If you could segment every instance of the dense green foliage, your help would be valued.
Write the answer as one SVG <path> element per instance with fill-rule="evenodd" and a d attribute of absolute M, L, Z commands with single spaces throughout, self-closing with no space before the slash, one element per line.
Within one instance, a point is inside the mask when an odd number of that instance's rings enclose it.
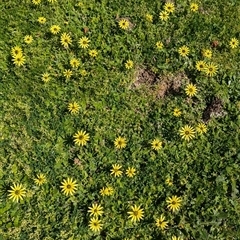
<path fill-rule="evenodd" d="M 232 38 L 240 39 L 240 2 L 233 0 L 225 1 L 195 0 L 199 7 L 197 12 L 190 11 L 190 4 L 188 0 L 175 1 L 175 10 L 166 22 L 159 19 L 159 13 L 163 10 L 165 2 L 149 0 L 130 0 L 126 1 L 96 0 L 59 0 L 53 3 L 43 0 L 37 6 L 29 0 L 1 0 L 0 37 L 0 222 L 0 239 L 38 239 L 43 240 L 87 239 L 170 239 L 174 236 L 196 240 L 214 239 L 219 240 L 240 239 L 240 198 L 239 194 L 240 174 L 240 127 L 240 88 L 239 79 L 240 47 L 231 48 L 229 43 Z M 104 207 L 102 219 L 103 226 L 100 232 L 92 232 L 88 226 L 90 218 L 88 209 L 95 201 Z M 184 125 L 196 126 L 205 120 L 207 132 L 188 141 L 181 138 L 179 131 Z M 26 196 L 18 204 L 9 199 L 9 190 L 13 183 L 21 183 L 26 189 Z M 61 182 L 68 177 L 74 178 L 79 186 L 73 196 L 65 196 L 61 191 Z M 214 62 L 219 68 L 213 78 L 196 69 L 196 61 Z M 136 204 L 144 208 L 144 218 L 134 225 L 128 218 L 129 207 Z M 16 46 L 21 47 L 26 60 L 23 66 L 15 66 L 12 60 L 11 49 Z M 85 146 L 77 146 L 73 141 L 74 134 L 81 129 L 89 133 L 90 139 Z M 179 195 L 182 199 L 180 210 L 174 213 L 168 210 L 166 198 Z M 155 221 L 162 213 L 166 218 L 169 227 L 164 231 L 156 227 Z M 194 83 L 198 90 L 196 96 L 189 98 L 184 89 L 188 83 Z M 69 33 L 73 43 L 66 49 L 61 44 L 60 38 L 62 33 Z M 122 165 L 123 174 L 118 178 L 109 173 L 114 163 Z M 123 149 L 115 149 L 114 142 L 119 135 L 126 138 L 127 146 Z M 115 193 L 111 196 L 101 196 L 99 192 L 106 185 L 112 186 Z M 71 114 L 68 110 L 68 103 L 77 102 L 81 108 L 77 114 Z M 156 137 L 163 142 L 163 148 L 158 151 L 152 150 L 151 143 Z M 83 36 L 90 38 L 89 48 L 83 50 L 77 42 Z M 48 181 L 39 187 L 34 181 L 38 173 L 43 173 Z M 140 70 L 154 74 L 154 80 L 139 79 Z M 187 57 L 180 56 L 177 50 L 184 45 L 188 46 L 190 51 Z M 119 21 L 125 18 L 130 22 L 130 28 L 126 30 L 120 28 Z M 134 167 L 138 173 L 132 178 L 127 177 L 125 171 L 129 167 Z M 213 55 L 210 60 L 202 58 L 202 49 L 210 49 Z M 71 58 L 77 58 L 80 62 L 78 69 L 73 69 L 70 64 Z M 50 32 L 51 25 L 60 25 L 61 31 L 55 35 Z M 71 69 L 74 73 L 68 80 L 64 75 L 65 69 Z M 44 73 L 50 73 L 50 82 L 44 82 L 41 78 Z M 89 49 L 97 49 L 98 55 L 94 58 L 89 55 Z M 133 68 L 125 69 L 126 60 L 133 60 Z M 173 116 L 175 107 L 183 111 L 180 117 Z M 24 40 L 25 35 L 31 35 L 33 40 L 29 45 Z M 38 17 L 46 17 L 46 24 L 38 23 Z M 162 51 L 155 48 L 158 41 L 163 43 Z M 153 15 L 152 23 L 146 19 L 146 13 Z M 173 183 L 172 187 L 165 181 L 169 178 Z M 86 77 L 81 71 L 86 70 Z"/>

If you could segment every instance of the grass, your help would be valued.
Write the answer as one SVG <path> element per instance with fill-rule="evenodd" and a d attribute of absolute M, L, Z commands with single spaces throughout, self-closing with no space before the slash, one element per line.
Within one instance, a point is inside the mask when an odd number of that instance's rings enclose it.
<path fill-rule="evenodd" d="M 203 240 L 207 239 L 238 240 L 240 235 L 239 226 L 240 199 L 239 194 L 239 146 L 240 102 L 239 69 L 240 55 L 239 47 L 231 48 L 229 43 L 232 38 L 240 39 L 239 18 L 240 4 L 235 1 L 196 1 L 199 7 L 197 12 L 190 11 L 190 3 L 186 0 L 175 2 L 175 10 L 166 22 L 159 19 L 159 13 L 165 8 L 162 1 L 127 1 L 91 0 L 87 1 L 59 0 L 53 3 L 43 0 L 36 6 L 30 0 L 14 1 L 2 0 L 0 4 L 2 15 L 0 22 L 0 179 L 0 239 L 87 239 L 174 239 L 174 236 L 184 239 Z M 100 218 L 103 225 L 100 231 L 93 231 L 88 227 L 91 217 L 88 210 L 92 203 L 102 204 L 104 213 Z M 181 138 L 179 130 L 187 124 L 195 129 L 199 123 L 206 123 L 207 133 L 196 133 L 189 142 Z M 20 202 L 9 200 L 9 191 L 14 183 L 22 184 L 27 193 Z M 196 62 L 201 60 L 217 65 L 218 71 L 212 77 L 196 69 Z M 76 192 L 70 196 L 65 196 L 60 188 L 62 181 L 69 177 L 78 183 Z M 15 66 L 12 60 L 11 49 L 16 46 L 21 47 L 26 60 L 23 66 Z M 128 213 L 135 204 L 144 210 L 144 218 L 135 224 L 128 217 Z M 82 129 L 91 136 L 85 147 L 74 144 L 74 134 Z M 177 195 L 182 201 L 179 211 L 173 212 L 168 209 L 166 199 Z M 127 148 L 116 149 L 113 142 L 119 135 L 127 139 Z M 66 49 L 61 45 L 60 38 L 64 32 L 71 36 L 72 44 Z M 156 226 L 156 220 L 163 214 L 169 226 L 163 231 Z M 113 164 L 121 164 L 123 173 L 119 178 L 110 174 Z M 91 40 L 89 48 L 83 50 L 77 42 L 84 35 Z M 197 87 L 197 93 L 192 97 L 187 96 L 185 89 L 190 82 Z M 110 186 L 115 190 L 112 196 L 102 196 L 99 191 L 106 186 Z M 79 103 L 80 108 L 78 114 L 71 114 L 67 106 L 73 102 Z M 47 182 L 39 186 L 33 181 L 39 173 L 45 174 Z M 189 56 L 182 57 L 177 50 L 184 45 L 190 49 Z M 156 152 L 150 144 L 155 139 L 162 141 L 162 148 Z M 127 19 L 131 25 L 126 30 L 119 28 L 120 19 Z M 136 169 L 136 175 L 132 178 L 127 177 L 126 170 L 129 166 Z M 80 66 L 73 70 L 69 61 L 76 57 L 80 62 Z M 212 59 L 204 58 L 201 52 L 206 48 L 212 51 Z M 49 31 L 53 24 L 61 26 L 60 32 L 55 35 Z M 71 69 L 73 74 L 68 80 L 64 75 L 65 69 Z M 32 35 L 33 41 L 29 44 L 24 42 L 25 35 Z M 43 73 L 49 73 L 50 81 L 45 83 L 42 79 Z M 94 58 L 88 54 L 91 49 L 97 49 L 98 55 Z M 179 117 L 173 116 L 174 108 L 179 108 L 182 113 Z M 129 60 L 133 61 L 133 67 L 126 70 L 125 63 Z M 46 17 L 46 23 L 41 25 L 38 21 L 38 17 Z M 163 48 L 159 51 L 156 46 L 157 41 L 163 42 Z M 147 13 L 152 15 L 153 21 L 149 22 L 146 18 Z"/>

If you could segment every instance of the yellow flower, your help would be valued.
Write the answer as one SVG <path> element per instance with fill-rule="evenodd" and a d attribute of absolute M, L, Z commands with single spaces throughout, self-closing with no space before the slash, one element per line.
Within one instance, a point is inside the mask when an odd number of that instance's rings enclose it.
<path fill-rule="evenodd" d="M 12 57 L 14 58 L 12 59 L 13 63 L 17 66 L 21 66 L 24 65 L 25 61 L 25 57 L 21 54 L 18 54 Z"/>
<path fill-rule="evenodd" d="M 191 126 L 186 125 L 180 129 L 179 132 L 181 136 L 183 139 L 188 141 L 192 139 L 193 138 L 194 138 L 195 131 L 194 130 Z"/>
<path fill-rule="evenodd" d="M 24 39 L 25 43 L 29 44 L 33 41 L 33 37 L 29 35 L 25 36 Z"/>
<path fill-rule="evenodd" d="M 136 169 L 132 167 L 128 167 L 127 171 L 126 169 L 126 174 L 127 176 L 132 178 L 135 174 L 136 176 Z"/>
<path fill-rule="evenodd" d="M 97 50 L 93 49 L 94 50 L 89 50 L 89 55 L 92 57 L 96 57 L 98 54 Z"/>
<path fill-rule="evenodd" d="M 208 65 L 207 63 L 204 70 L 207 75 L 211 77 L 212 77 L 217 74 L 218 69 L 217 65 L 213 64 L 214 63 L 209 63 Z"/>
<path fill-rule="evenodd" d="M 16 47 L 11 48 L 11 53 L 13 57 L 17 55 L 20 56 L 22 56 L 23 55 L 22 50 L 19 46 L 14 46 Z"/>
<path fill-rule="evenodd" d="M 168 197 L 168 199 L 166 201 L 168 205 L 167 206 L 168 209 L 174 211 L 172 212 L 178 211 L 181 205 L 182 200 L 181 197 L 173 196 L 172 197 Z"/>
<path fill-rule="evenodd" d="M 63 74 L 68 80 L 72 75 L 72 71 L 69 69 L 65 69 L 63 73 Z"/>
<path fill-rule="evenodd" d="M 63 33 L 61 36 L 61 44 L 66 48 L 70 47 L 69 46 L 72 42 L 72 40 L 69 34 L 67 33 Z"/>
<path fill-rule="evenodd" d="M 186 92 L 187 96 L 192 97 L 196 95 L 197 91 L 197 87 L 194 85 L 190 83 L 190 84 L 187 85 L 185 89 L 185 94 Z"/>
<path fill-rule="evenodd" d="M 179 108 L 175 108 L 173 112 L 173 115 L 177 117 L 179 117 L 182 113 L 180 109 Z"/>
<path fill-rule="evenodd" d="M 46 82 L 45 83 L 50 81 L 50 74 L 46 73 L 42 74 L 42 81 Z"/>
<path fill-rule="evenodd" d="M 74 143 L 80 146 L 83 146 L 87 144 L 87 140 L 88 142 L 90 138 L 89 135 L 89 134 L 84 131 L 79 131 L 73 136 L 74 138 Z"/>
<path fill-rule="evenodd" d="M 125 30 L 129 28 L 130 24 L 128 20 L 124 19 L 123 19 L 118 22 L 120 23 L 118 23 L 120 28 Z"/>
<path fill-rule="evenodd" d="M 167 21 L 169 18 L 169 13 L 166 11 L 161 11 L 159 17 L 162 21 Z"/>
<path fill-rule="evenodd" d="M 191 3 L 190 6 L 190 10 L 194 12 L 198 11 L 198 4 L 194 3 Z"/>
<path fill-rule="evenodd" d="M 57 0 L 48 0 L 48 2 L 52 3 L 57 2 Z"/>
<path fill-rule="evenodd" d="M 180 237 L 172 236 L 172 239 L 170 240 L 184 240 Z"/>
<path fill-rule="evenodd" d="M 126 138 L 119 137 L 115 139 L 114 144 L 117 149 L 125 148 L 126 146 Z"/>
<path fill-rule="evenodd" d="M 153 22 L 153 15 L 147 13 L 145 16 L 147 21 L 149 22 Z"/>
<path fill-rule="evenodd" d="M 173 13 L 175 9 L 174 4 L 169 2 L 167 3 L 165 3 L 164 8 L 165 11 L 171 13 Z"/>
<path fill-rule="evenodd" d="M 203 51 L 202 49 L 202 55 L 205 57 L 210 59 L 212 56 L 212 51 L 208 49 L 204 49 Z"/>
<path fill-rule="evenodd" d="M 81 71 L 80 69 L 80 73 L 82 76 L 86 76 L 87 75 L 87 71 L 85 69 L 82 69 Z"/>
<path fill-rule="evenodd" d="M 178 51 L 180 55 L 184 57 L 188 55 L 190 51 L 188 47 L 184 45 L 185 46 L 180 47 Z"/>
<path fill-rule="evenodd" d="M 236 38 L 232 38 L 229 43 L 230 47 L 233 48 L 237 48 L 237 47 L 239 43 L 239 42 Z"/>
<path fill-rule="evenodd" d="M 103 196 L 110 196 L 114 193 L 114 189 L 112 187 L 108 186 L 109 187 L 104 187 L 100 190 L 100 194 Z"/>
<path fill-rule="evenodd" d="M 156 44 L 156 48 L 159 50 L 161 50 L 163 47 L 163 43 L 160 41 L 159 40 Z"/>
<path fill-rule="evenodd" d="M 88 207 L 89 210 L 88 211 L 90 214 L 90 216 L 97 217 L 102 215 L 103 213 L 103 209 L 102 211 L 103 207 L 99 204 L 100 205 L 96 204 L 94 204 L 93 202 L 92 207 Z"/>
<path fill-rule="evenodd" d="M 133 66 L 133 61 L 132 60 L 128 60 L 125 64 L 125 66 L 127 69 L 131 69 Z"/>
<path fill-rule="evenodd" d="M 143 219 L 144 214 L 144 210 L 139 207 L 141 206 L 137 206 L 135 205 L 130 207 L 132 211 L 126 212 L 130 215 L 127 217 L 130 218 L 132 222 L 141 221 L 139 220 Z"/>
<path fill-rule="evenodd" d="M 23 198 L 26 194 L 26 189 L 21 185 L 23 184 L 16 184 L 14 183 L 12 187 L 11 185 L 11 190 L 8 190 L 9 194 L 8 193 L 9 199 L 13 199 L 11 200 L 18 202 L 19 200 L 23 200 Z"/>
<path fill-rule="evenodd" d="M 165 221 L 165 217 L 162 213 L 160 217 L 156 219 L 156 226 L 162 230 L 165 230 L 167 228 L 168 222 L 169 221 Z"/>
<path fill-rule="evenodd" d="M 196 64 L 196 69 L 199 71 L 204 71 L 204 70 L 206 66 L 206 62 L 202 61 L 197 61 Z"/>
<path fill-rule="evenodd" d="M 165 181 L 168 186 L 172 186 L 173 184 L 173 182 L 171 178 L 169 177 L 167 177 L 166 181 Z"/>
<path fill-rule="evenodd" d="M 46 22 L 46 18 L 44 17 L 40 17 L 39 16 L 38 21 L 40 24 L 44 24 Z"/>
<path fill-rule="evenodd" d="M 91 218 L 89 224 L 90 229 L 93 231 L 97 232 L 101 230 L 103 225 L 102 223 L 101 225 L 101 220 L 99 220 L 96 218 Z"/>
<path fill-rule="evenodd" d="M 32 3 L 36 5 L 40 4 L 41 2 L 41 0 L 32 0 Z"/>
<path fill-rule="evenodd" d="M 77 68 L 80 64 L 79 60 L 75 58 L 74 58 L 70 60 L 70 64 L 72 68 Z"/>
<path fill-rule="evenodd" d="M 60 26 L 56 25 L 52 25 L 50 28 L 50 32 L 53 34 L 55 34 L 59 33 L 61 29 Z"/>
<path fill-rule="evenodd" d="M 83 37 L 79 40 L 79 44 L 81 48 L 88 48 L 90 41 L 87 37 Z"/>
<path fill-rule="evenodd" d="M 196 131 L 200 134 L 202 134 L 207 132 L 207 128 L 205 124 L 203 123 L 199 123 L 196 128 Z"/>
<path fill-rule="evenodd" d="M 120 170 L 122 167 L 122 166 L 118 164 L 114 164 L 113 166 L 112 164 L 111 175 L 115 175 L 113 176 L 118 177 L 122 175 L 122 171 Z"/>
<path fill-rule="evenodd" d="M 62 181 L 64 182 L 60 183 L 63 184 L 59 187 L 62 188 L 62 192 L 67 196 L 69 195 L 73 195 L 75 192 L 77 188 L 77 184 L 75 180 L 74 182 L 72 178 L 68 178 Z"/>
<path fill-rule="evenodd" d="M 68 109 L 71 114 L 75 114 L 79 112 L 80 106 L 75 102 L 71 103 L 68 104 Z"/>
<path fill-rule="evenodd" d="M 41 185 L 46 182 L 46 178 L 44 174 L 39 174 L 38 173 L 37 178 L 34 179 L 34 182 L 38 185 L 40 186 Z"/>
<path fill-rule="evenodd" d="M 162 147 L 162 141 L 158 140 L 160 139 L 155 139 L 151 142 L 152 148 L 152 149 L 157 151 L 161 149 Z"/>

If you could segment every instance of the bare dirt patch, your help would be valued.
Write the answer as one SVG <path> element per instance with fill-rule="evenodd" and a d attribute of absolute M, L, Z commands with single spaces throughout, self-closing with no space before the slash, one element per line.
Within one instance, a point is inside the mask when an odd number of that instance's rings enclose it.
<path fill-rule="evenodd" d="M 135 73 L 134 78 L 134 80 L 130 88 L 133 89 L 145 88 L 149 90 L 151 94 L 158 98 L 163 98 L 167 95 L 169 94 L 178 93 L 180 90 L 181 86 L 186 84 L 190 82 L 188 77 L 187 76 L 184 72 L 177 72 L 173 74 L 163 75 L 159 75 L 147 68 L 138 68 Z"/>
<path fill-rule="evenodd" d="M 220 98 L 216 97 L 214 97 L 211 101 L 206 108 L 203 113 L 203 117 L 202 117 L 204 122 L 208 122 L 212 117 L 216 118 L 225 116 L 227 114 L 223 107 L 223 102 Z"/>

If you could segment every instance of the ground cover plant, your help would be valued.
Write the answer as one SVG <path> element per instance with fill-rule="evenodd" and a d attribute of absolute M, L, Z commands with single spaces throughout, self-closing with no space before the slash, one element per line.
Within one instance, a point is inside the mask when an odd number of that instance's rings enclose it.
<path fill-rule="evenodd" d="M 239 154 L 240 95 L 239 72 L 240 2 L 233 0 L 160 1 L 144 0 L 113 1 L 107 0 L 65 0 L 2 0 L 0 4 L 1 9 L 0 28 L 0 212 L 0 239 L 60 239 L 110 239 L 144 239 L 197 240 L 216 239 L 221 240 L 240 239 Z"/>

